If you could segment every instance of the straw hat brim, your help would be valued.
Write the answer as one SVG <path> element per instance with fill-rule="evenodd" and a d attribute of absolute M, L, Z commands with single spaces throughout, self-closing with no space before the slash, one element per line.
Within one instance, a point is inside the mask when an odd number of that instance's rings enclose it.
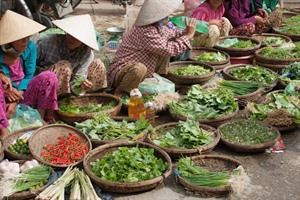
<path fill-rule="evenodd" d="M 14 12 L 10 10 L 7 10 L 0 21 L 0 45 L 2 45 L 10 43 L 29 36 L 45 29 L 46 27 L 24 16 Z"/>
<path fill-rule="evenodd" d="M 183 0 L 145 0 L 145 1 L 139 13 L 135 22 L 136 27 L 137 26 L 142 26 L 149 25 L 158 21 L 168 16 L 174 12 L 181 5 L 182 1 Z"/>
<path fill-rule="evenodd" d="M 54 20 L 53 23 L 54 24 L 61 29 L 86 45 L 93 49 L 98 51 L 99 49 L 98 43 L 96 39 L 96 36 L 94 26 L 91 18 L 89 14 L 84 14 L 86 15 L 80 15 L 74 16 L 59 20 Z"/>

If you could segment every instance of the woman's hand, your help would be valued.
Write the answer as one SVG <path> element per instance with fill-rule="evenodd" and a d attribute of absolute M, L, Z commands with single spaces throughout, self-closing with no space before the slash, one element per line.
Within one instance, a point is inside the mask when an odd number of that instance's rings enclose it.
<path fill-rule="evenodd" d="M 209 23 L 209 25 L 215 25 L 219 27 L 220 28 L 221 28 L 223 23 L 222 24 L 222 20 L 212 19 L 214 20 L 210 20 Z"/>
<path fill-rule="evenodd" d="M 265 19 L 259 16 L 254 16 L 256 20 L 256 23 L 259 24 L 266 22 L 265 21 Z"/>
<path fill-rule="evenodd" d="M 186 36 L 188 36 L 190 40 L 191 39 L 192 39 L 195 33 L 196 29 L 196 19 L 194 18 L 191 19 L 189 23 L 187 17 L 186 19 Z"/>
<path fill-rule="evenodd" d="M 2 81 L 4 90 L 5 89 L 7 89 L 11 91 L 12 89 L 12 85 L 10 79 L 11 78 L 8 78 L 5 74 L 1 73 L 0 74 L 0 78 Z"/>
<path fill-rule="evenodd" d="M 14 103 L 8 103 L 7 106 L 6 111 L 6 115 L 7 119 L 8 119 L 12 118 L 16 111 L 16 108 L 18 104 L 17 102 L 12 102 Z"/>
<path fill-rule="evenodd" d="M 85 82 L 82 82 L 81 86 L 83 90 L 87 90 L 92 88 L 93 87 L 93 83 L 86 79 L 86 80 L 83 81 Z"/>
<path fill-rule="evenodd" d="M 265 19 L 266 18 L 268 18 L 268 12 L 267 11 L 263 9 L 259 9 L 258 12 L 261 17 Z"/>
<path fill-rule="evenodd" d="M 4 90 L 5 97 L 6 97 L 9 103 L 14 102 L 18 102 L 24 99 L 23 97 L 23 93 L 25 92 L 21 91 L 16 90 L 18 89 L 13 88 L 11 89 L 13 90 Z"/>

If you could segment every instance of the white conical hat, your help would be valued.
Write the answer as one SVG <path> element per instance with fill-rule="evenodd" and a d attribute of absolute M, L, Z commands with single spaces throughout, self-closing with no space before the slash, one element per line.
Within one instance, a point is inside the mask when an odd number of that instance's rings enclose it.
<path fill-rule="evenodd" d="M 56 26 L 60 28 L 72 36 L 80 41 L 93 49 L 98 51 L 99 47 L 97 42 L 96 37 L 94 26 L 91 18 L 89 14 L 84 14 L 86 15 L 80 15 L 74 16 L 59 20 L 54 20 L 53 22 Z"/>
<path fill-rule="evenodd" d="M 46 27 L 24 16 L 9 10 L 7 10 L 0 21 L 0 45 L 7 44 L 12 42 L 29 36 L 45 29 Z"/>
<path fill-rule="evenodd" d="M 168 16 L 172 13 L 181 5 L 182 1 L 183 0 L 145 0 L 145 1 L 139 13 L 135 22 L 136 27 L 137 26 L 142 26 L 151 24 L 160 20 Z"/>

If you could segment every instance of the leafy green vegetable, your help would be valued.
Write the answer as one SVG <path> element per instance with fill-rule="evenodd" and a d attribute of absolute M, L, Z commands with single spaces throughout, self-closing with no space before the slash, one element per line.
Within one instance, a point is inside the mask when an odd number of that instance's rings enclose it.
<path fill-rule="evenodd" d="M 194 75 L 201 75 L 208 74 L 210 71 L 210 69 L 206 69 L 205 67 L 199 65 L 195 65 L 189 64 L 191 65 L 181 67 L 173 70 L 169 72 L 177 75 L 189 76 Z"/>
<path fill-rule="evenodd" d="M 199 55 L 194 57 L 195 60 L 205 62 L 217 62 L 226 60 L 226 56 L 223 54 L 219 52 L 206 52 L 204 53 L 203 53 Z"/>
<path fill-rule="evenodd" d="M 280 31 L 284 33 L 295 34 L 300 34 L 300 15 L 296 15 L 296 16 L 291 17 L 285 20 L 286 24 L 286 25 L 280 28 Z"/>
<path fill-rule="evenodd" d="M 256 91 L 260 88 L 261 84 L 256 82 L 241 82 L 231 81 L 224 80 L 220 81 L 220 86 L 228 89 L 232 90 L 235 96 L 244 95 L 252 93 Z"/>
<path fill-rule="evenodd" d="M 79 95 L 83 93 L 82 87 L 81 86 L 85 79 L 83 78 L 85 77 L 80 76 L 76 76 L 74 81 L 73 82 L 71 87 L 72 91 L 75 95 Z"/>
<path fill-rule="evenodd" d="M 287 83 L 291 82 L 293 80 L 300 80 L 300 62 L 296 62 L 294 63 L 293 63 L 289 65 L 284 67 L 281 72 L 282 76 L 283 74 L 287 74 L 289 75 L 280 79 Z"/>
<path fill-rule="evenodd" d="M 256 45 L 254 42 L 253 44 L 251 40 L 240 40 L 236 43 L 235 43 L 228 48 L 248 48 L 255 47 Z"/>
<path fill-rule="evenodd" d="M 296 42 L 298 43 L 295 43 L 295 47 L 293 48 L 280 47 L 278 48 L 269 46 L 264 48 L 263 49 L 260 54 L 263 56 L 276 59 L 287 59 L 296 58 L 300 58 L 300 42 Z"/>
<path fill-rule="evenodd" d="M 286 43 L 286 42 L 282 37 L 278 37 L 272 36 L 271 37 L 267 37 L 262 40 L 262 44 L 265 45 L 278 45 Z"/>

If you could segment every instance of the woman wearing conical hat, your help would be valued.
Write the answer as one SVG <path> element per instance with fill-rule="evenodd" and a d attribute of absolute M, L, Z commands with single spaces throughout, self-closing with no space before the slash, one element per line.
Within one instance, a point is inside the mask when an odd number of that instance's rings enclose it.
<path fill-rule="evenodd" d="M 76 80 L 78 76 L 85 80 L 81 84 L 81 89 L 93 91 L 107 87 L 106 69 L 103 63 L 100 59 L 94 59 L 93 50 L 99 50 L 94 27 L 90 15 L 87 14 L 83 15 L 74 16 L 59 20 L 54 20 L 53 23 L 67 34 L 50 34 L 44 37 L 40 38 L 37 42 L 38 55 L 37 62 L 38 67 L 49 69 L 55 72 L 59 80 L 58 95 L 67 93 L 71 93 L 73 84 Z"/>
<path fill-rule="evenodd" d="M 179 7 L 183 0 L 145 0 L 136 20 L 135 24 L 129 34 L 123 38 L 121 44 L 117 50 L 115 58 L 109 67 L 108 78 L 109 86 L 115 89 L 115 95 L 121 96 L 120 95 L 125 92 L 129 93 L 131 89 L 138 87 L 139 83 L 143 81 L 144 78 L 151 77 L 154 72 L 162 74 L 166 72 L 167 63 L 161 64 L 163 60 L 167 60 L 172 56 L 176 56 L 181 54 L 187 50 L 191 49 L 190 39 L 192 39 L 195 32 L 196 20 L 192 19 L 187 25 L 186 31 L 184 29 L 176 30 L 165 28 L 165 26 L 168 22 L 168 16 L 174 12 Z"/>
<path fill-rule="evenodd" d="M 36 48 L 34 42 L 30 40 L 30 36 L 46 28 L 42 25 L 30 19 L 9 10 L 7 10 L 0 21 L 0 68 L 1 72 L 9 78 L 12 85 L 12 90 L 5 89 L 4 92 L 7 105 L 6 115 L 9 119 L 15 114 L 16 107 L 19 102 L 37 109 L 41 115 L 43 120 L 44 115 L 47 110 L 57 110 L 58 108 L 56 91 L 58 83 L 56 76 L 53 72 L 46 71 L 34 77 L 36 66 Z"/>

